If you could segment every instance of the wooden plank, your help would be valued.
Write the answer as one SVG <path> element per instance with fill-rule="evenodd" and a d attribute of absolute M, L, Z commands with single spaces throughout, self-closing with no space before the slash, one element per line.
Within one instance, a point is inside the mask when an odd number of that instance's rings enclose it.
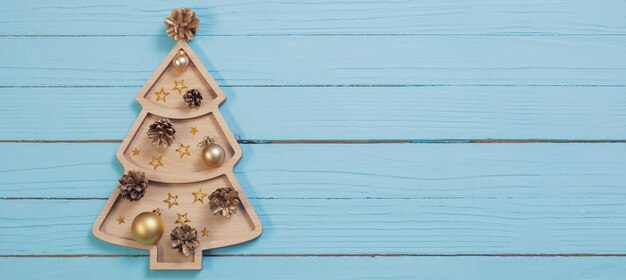
<path fill-rule="evenodd" d="M 212 251 L 227 254 L 362 254 L 381 253 L 385 254 L 532 253 L 624 253 L 626 228 L 622 222 L 626 215 L 623 168 L 626 151 L 625 144 L 509 144 L 495 145 L 455 144 L 451 145 L 244 145 L 244 159 L 237 169 L 237 174 L 265 226 L 263 237 L 249 244 Z M 114 144 L 12 144 L 2 144 L 4 156 L 16 160 L 2 164 L 3 192 L 27 198 L 30 194 L 41 197 L 107 197 L 120 173 L 115 171 Z M 12 200 L 0 200 L 0 219 L 7 221 L 0 228 L 0 244 L 14 244 L 19 241 L 20 246 L 0 246 L 0 254 L 135 254 L 143 252 L 96 241 L 88 232 L 104 200 Z M 40 161 L 41 157 L 55 161 Z M 65 236 L 59 241 L 59 231 Z"/>
<path fill-rule="evenodd" d="M 613 87 L 437 87 L 415 88 L 410 87 L 376 88 L 351 87 L 333 88 L 298 87 L 294 88 L 226 88 L 229 100 L 220 108 L 230 128 L 241 140 L 311 140 L 398 139 L 403 140 L 430 139 L 625 139 L 626 107 L 626 89 Z M 134 99 L 137 87 L 125 88 L 0 88 L 0 95 L 3 101 L 0 105 L 0 140 L 56 140 L 123 139 L 141 109 Z"/>
<path fill-rule="evenodd" d="M 611 0 L 589 2 L 556 0 L 456 1 L 352 1 L 330 2 L 270 1 L 257 2 L 247 1 L 181 1 L 180 3 L 113 0 L 104 4 L 100 1 L 73 0 L 69 1 L 11 1 L 3 5 L 4 20 L 0 24 L 0 34 L 7 35 L 163 35 L 163 19 L 171 9 L 181 5 L 189 6 L 197 12 L 201 22 L 200 35 L 299 34 L 493 34 L 621 34 L 626 33 L 626 23 L 622 13 L 626 8 L 623 1 Z"/>
<path fill-rule="evenodd" d="M 261 237 L 253 241 L 229 247 L 207 251 L 216 254 L 557 254 L 626 254 L 626 241 L 623 237 L 626 233 L 626 203 L 624 197 L 598 198 L 580 196 L 564 198 L 553 197 L 511 198 L 409 199 L 252 199 L 251 203 L 262 221 L 264 231 Z M 97 239 L 90 232 L 95 219 L 105 202 L 101 200 L 0 200 L 0 220 L 4 221 L 0 227 L 0 255 L 6 255 L 145 254 L 145 251 L 116 246 Z M 196 226 L 192 215 L 191 226 Z"/>
<path fill-rule="evenodd" d="M 441 257 L 342 257 L 205 257 L 203 271 L 150 271 L 146 269 L 147 258 L 124 258 L 0 258 L 0 272 L 8 279 L 153 279 L 157 277 L 169 278 L 228 279 L 344 279 L 389 279 L 390 275 L 395 279 L 456 279 L 500 279 L 504 280 L 549 279 L 620 279 L 626 272 L 626 264 L 623 258 L 592 257 L 580 258 L 548 258 L 544 257 L 520 258 L 468 257 L 461 258 Z"/>
<path fill-rule="evenodd" d="M 557 85 L 570 86 L 591 85 L 624 86 L 626 77 L 626 36 L 603 36 L 597 37 L 575 36 L 547 36 L 535 37 L 513 36 L 292 36 L 285 37 L 258 36 L 228 36 L 224 37 L 201 37 L 191 42 L 192 47 L 221 86 L 339 86 L 362 85 L 370 86 L 469 85 Z M 172 40 L 162 37 L 1 37 L 0 52 L 3 58 L 0 68 L 0 87 L 38 86 L 104 86 L 109 87 L 140 86 L 147 80 L 174 44 Z"/>
<path fill-rule="evenodd" d="M 623 168 L 626 164 L 626 144 L 456 144 L 314 145 L 275 145 L 242 145 L 244 157 L 236 167 L 235 173 L 250 198 L 265 199 L 456 199 L 479 198 L 490 199 L 527 198 L 626 198 L 626 175 Z M 6 160 L 0 162 L 0 198 L 108 198 L 123 170 L 114 155 L 119 144 L 57 144 L 1 143 L 0 152 Z"/>

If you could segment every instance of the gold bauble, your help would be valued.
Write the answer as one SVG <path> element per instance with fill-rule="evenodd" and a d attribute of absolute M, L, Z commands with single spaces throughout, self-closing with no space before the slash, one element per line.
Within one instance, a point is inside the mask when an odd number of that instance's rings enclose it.
<path fill-rule="evenodd" d="M 164 223 L 159 213 L 155 209 L 155 212 L 143 212 L 136 216 L 132 223 L 131 229 L 133 238 L 138 242 L 145 245 L 151 245 L 155 244 L 159 241 L 162 236 L 164 232 Z"/>
<path fill-rule="evenodd" d="M 189 58 L 185 53 L 183 50 L 180 50 L 174 58 L 172 63 L 174 67 L 175 68 L 182 71 L 183 70 L 185 70 L 188 66 L 190 62 Z"/>
<path fill-rule="evenodd" d="M 224 161 L 225 157 L 225 152 L 223 148 L 219 145 L 214 143 L 209 143 L 211 144 L 206 145 L 203 150 L 202 155 L 203 160 L 207 166 L 215 168 L 221 166 L 221 165 Z"/>

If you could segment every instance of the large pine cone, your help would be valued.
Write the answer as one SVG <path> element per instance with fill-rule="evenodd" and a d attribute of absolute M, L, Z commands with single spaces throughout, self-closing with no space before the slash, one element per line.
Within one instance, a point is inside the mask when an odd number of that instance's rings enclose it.
<path fill-rule="evenodd" d="M 162 146 L 169 147 L 175 138 L 175 134 L 176 132 L 170 120 L 166 118 L 162 118 L 156 121 L 152 124 L 150 126 L 147 134 L 150 139 L 152 139 L 152 145 L 159 147 Z"/>
<path fill-rule="evenodd" d="M 199 19 L 196 17 L 195 12 L 190 9 L 185 7 L 180 7 L 182 8 L 172 10 L 169 15 L 165 20 L 167 34 L 175 40 L 183 39 L 186 41 L 190 41 L 195 35 L 199 27 Z"/>
<path fill-rule="evenodd" d="M 127 200 L 134 201 L 141 199 L 143 197 L 146 190 L 149 185 L 148 181 L 145 177 L 144 172 L 132 170 L 120 177 L 118 185 L 119 190 L 122 198 Z"/>
<path fill-rule="evenodd" d="M 238 196 L 238 192 L 234 190 L 231 186 L 230 188 L 219 188 L 216 190 L 208 197 L 209 201 L 209 206 L 214 215 L 221 212 L 221 215 L 225 217 L 229 217 L 236 212 L 237 208 L 240 203 Z"/>
<path fill-rule="evenodd" d="M 187 256 L 191 253 L 195 252 L 195 250 L 199 244 L 199 242 L 196 229 L 192 228 L 186 224 L 181 226 L 180 226 L 173 229 L 170 235 L 170 244 L 172 249 L 177 252 L 185 256 Z"/>
<path fill-rule="evenodd" d="M 198 108 L 201 104 L 201 102 L 203 98 L 201 93 L 196 89 L 189 89 L 183 96 L 183 97 L 189 108 Z"/>

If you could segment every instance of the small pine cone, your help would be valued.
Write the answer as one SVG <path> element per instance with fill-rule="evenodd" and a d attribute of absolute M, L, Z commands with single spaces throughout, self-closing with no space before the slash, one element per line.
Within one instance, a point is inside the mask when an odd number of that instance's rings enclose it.
<path fill-rule="evenodd" d="M 183 96 L 183 97 L 189 108 L 196 108 L 200 107 L 203 98 L 201 93 L 196 89 L 189 89 Z"/>
<path fill-rule="evenodd" d="M 132 170 L 120 177 L 118 185 L 119 190 L 122 198 L 127 200 L 134 201 L 141 199 L 144 196 L 145 192 L 149 185 L 148 181 L 145 177 L 144 172 Z"/>
<path fill-rule="evenodd" d="M 192 228 L 186 224 L 181 226 L 180 226 L 173 229 L 170 235 L 170 244 L 172 249 L 177 252 L 185 256 L 189 256 L 189 254 L 194 252 L 198 245 L 199 247 L 199 242 L 196 229 Z"/>
<path fill-rule="evenodd" d="M 166 118 L 162 118 L 156 121 L 150 125 L 148 132 L 148 136 L 152 141 L 152 145 L 159 147 L 162 146 L 169 147 L 175 138 L 175 134 L 176 132 L 170 120 Z"/>
<path fill-rule="evenodd" d="M 228 188 L 219 188 L 216 190 L 208 197 L 209 201 L 209 206 L 214 215 L 215 215 L 221 212 L 221 215 L 225 217 L 229 217 L 236 212 L 237 207 L 240 203 L 238 196 L 238 192 L 234 190 L 234 188 L 230 187 Z"/>
<path fill-rule="evenodd" d="M 196 16 L 195 12 L 190 9 L 185 7 L 180 7 L 182 8 L 172 10 L 169 15 L 165 20 L 167 34 L 175 40 L 183 39 L 186 41 L 190 41 L 195 35 L 199 27 L 199 20 Z"/>

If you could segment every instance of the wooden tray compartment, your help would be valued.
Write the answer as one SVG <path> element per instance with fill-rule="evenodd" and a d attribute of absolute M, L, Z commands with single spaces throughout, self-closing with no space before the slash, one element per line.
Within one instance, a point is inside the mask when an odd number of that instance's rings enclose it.
<path fill-rule="evenodd" d="M 118 157 L 126 169 L 143 171 L 152 180 L 167 182 L 193 182 L 218 176 L 232 170 L 241 156 L 241 152 L 235 139 L 227 134 L 219 124 L 224 122 L 220 114 L 216 112 L 210 112 L 206 114 L 191 118 L 176 119 L 170 118 L 173 125 L 176 130 L 176 138 L 170 147 L 156 147 L 151 145 L 147 134 L 150 124 L 162 117 L 149 113 L 141 114 L 132 131 L 132 136 L 127 137 L 123 142 L 118 152 Z M 205 136 L 209 136 L 218 144 L 224 148 L 226 155 L 224 162 L 219 168 L 209 168 L 205 165 L 200 156 L 203 148 L 197 146 Z"/>
<path fill-rule="evenodd" d="M 203 203 L 199 201 L 194 202 L 194 192 L 201 191 L 208 194 L 220 187 L 233 187 L 240 191 L 239 185 L 225 174 L 215 178 L 200 182 L 173 184 L 150 181 L 150 186 L 142 200 L 132 202 L 118 197 L 111 201 L 112 206 L 98 230 L 106 235 L 117 237 L 112 243 L 122 243 L 122 245 L 136 248 L 149 249 L 133 240 L 130 225 L 134 217 L 140 213 L 152 211 L 155 205 L 160 205 L 161 215 L 165 223 L 165 233 L 156 246 L 156 264 L 152 264 L 153 269 L 163 268 L 163 264 L 182 263 L 195 263 L 199 265 L 202 260 L 195 260 L 193 255 L 185 257 L 171 250 L 169 246 L 169 234 L 173 228 L 177 226 L 178 214 L 185 215 L 191 221 L 186 223 L 198 230 L 200 245 L 202 249 L 217 248 L 232 245 L 256 238 L 260 233 L 260 229 L 255 224 L 248 213 L 249 203 L 243 203 L 239 206 L 237 213 L 228 218 L 217 215 L 213 215 L 208 206 L 208 200 L 204 196 Z M 169 198 L 169 194 L 177 197 L 176 201 L 178 205 L 174 205 L 170 208 L 168 203 L 163 201 Z M 204 237 L 201 231 L 206 228 L 209 234 Z M 124 222 L 117 221 L 120 217 L 124 218 Z"/>
<path fill-rule="evenodd" d="M 179 41 L 153 75 L 136 96 L 143 109 L 117 151 L 117 156 L 126 171 L 137 170 L 144 172 L 150 184 L 142 198 L 136 202 L 122 199 L 116 187 L 94 225 L 93 232 L 100 239 L 123 246 L 150 250 L 150 268 L 174 270 L 183 269 L 201 269 L 203 250 L 238 244 L 258 237 L 262 231 L 261 223 L 236 179 L 233 172 L 234 165 L 241 159 L 241 149 L 217 108 L 225 99 L 225 95 L 197 58 L 186 42 Z M 139 213 L 152 211 L 159 207 L 165 225 L 163 237 L 154 246 L 141 245 L 132 238 L 131 225 L 133 220 Z M 185 256 L 173 251 L 170 246 L 170 234 L 181 214 L 187 216 L 187 223 L 198 231 L 200 245 L 193 255 Z M 208 197 L 216 188 L 231 187 L 238 191 L 241 203 L 236 213 L 229 218 L 213 214 L 208 205 Z M 170 119 L 176 131 L 176 138 L 170 147 L 153 147 L 147 133 L 150 124 L 163 117 Z M 209 136 L 226 151 L 225 163 L 216 168 L 207 167 L 201 159 L 202 147 L 196 146 L 205 136 Z M 203 96 L 202 105 L 197 109 L 188 109 L 182 96 L 187 89 L 199 89 Z M 170 63 L 179 50 L 183 50 L 192 62 L 184 72 L 173 68 Z M 168 203 L 173 201 L 171 197 L 175 197 L 176 204 Z M 197 195 L 199 191 L 207 196 Z"/>

